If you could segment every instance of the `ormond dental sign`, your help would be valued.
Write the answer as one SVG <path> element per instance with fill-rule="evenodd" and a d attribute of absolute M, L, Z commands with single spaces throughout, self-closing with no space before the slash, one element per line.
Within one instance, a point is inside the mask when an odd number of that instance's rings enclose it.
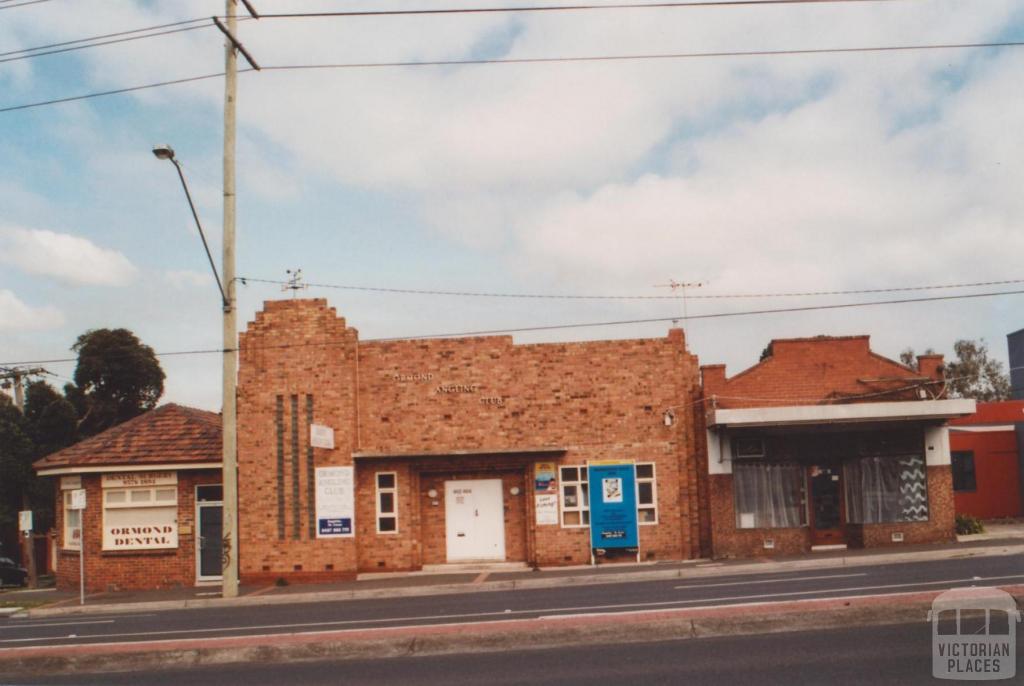
<path fill-rule="evenodd" d="M 105 533 L 105 542 L 110 544 L 104 548 L 110 550 L 131 550 L 165 548 L 177 548 L 177 534 L 176 525 L 168 524 L 156 526 L 125 526 L 107 527 Z"/>

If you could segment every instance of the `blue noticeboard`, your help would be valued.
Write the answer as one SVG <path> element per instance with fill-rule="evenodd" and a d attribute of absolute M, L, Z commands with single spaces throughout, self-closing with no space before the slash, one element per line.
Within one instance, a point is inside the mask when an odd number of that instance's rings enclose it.
<path fill-rule="evenodd" d="M 589 465 L 588 472 L 591 543 L 591 548 L 638 548 L 638 530 L 636 492 L 635 467 L 633 463 Z"/>

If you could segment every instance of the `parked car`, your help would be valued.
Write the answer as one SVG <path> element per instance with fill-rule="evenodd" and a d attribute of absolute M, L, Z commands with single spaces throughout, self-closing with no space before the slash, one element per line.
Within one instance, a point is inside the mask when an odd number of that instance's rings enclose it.
<path fill-rule="evenodd" d="M 26 584 L 28 573 L 26 569 L 15 564 L 13 560 L 4 557 L 0 557 L 0 586 L 12 585 L 17 586 L 23 586 Z"/>

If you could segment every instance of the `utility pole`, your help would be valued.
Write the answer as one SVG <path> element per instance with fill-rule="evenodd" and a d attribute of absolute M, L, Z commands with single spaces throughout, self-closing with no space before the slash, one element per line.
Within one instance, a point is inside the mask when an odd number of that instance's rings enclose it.
<path fill-rule="evenodd" d="M 222 596 L 228 598 L 237 597 L 239 580 L 238 497 L 236 388 L 237 380 L 237 347 L 235 253 L 235 233 L 236 211 L 235 176 L 237 69 L 236 43 L 231 37 L 237 34 L 236 0 L 226 0 L 226 24 L 229 37 L 225 44 L 225 80 L 223 160 L 223 257 L 222 270 L 227 299 L 224 306 L 223 329 L 223 401 L 222 405 L 223 437 L 222 464 L 223 509 Z"/>

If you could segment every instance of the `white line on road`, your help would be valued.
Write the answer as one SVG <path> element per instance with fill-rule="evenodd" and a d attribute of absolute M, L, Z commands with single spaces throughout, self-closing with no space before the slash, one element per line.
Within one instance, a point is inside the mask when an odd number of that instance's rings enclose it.
<path fill-rule="evenodd" d="M 93 620 L 62 622 L 57 622 L 33 624 L 26 624 L 8 625 L 0 626 L 0 630 L 23 629 L 30 628 L 56 626 L 73 626 L 87 624 L 104 624 L 115 623 L 112 618 L 107 620 Z"/>
<path fill-rule="evenodd" d="M 400 622 L 421 622 L 431 620 L 469 619 L 500 616 L 505 617 L 528 614 L 549 615 L 553 613 L 570 613 L 584 611 L 599 611 L 691 605 L 695 603 L 705 603 L 816 594 L 823 594 L 863 590 L 928 586 L 966 583 L 971 582 L 974 586 L 980 581 L 997 581 L 1024 578 L 1024 574 L 991 577 L 941 580 L 937 581 L 889 585 L 824 589 L 798 592 L 638 603 L 630 603 L 519 610 L 387 618 L 342 620 L 317 622 L 187 629 L 145 632 L 98 634 L 76 637 L 82 639 L 168 636 L 186 634 L 206 634 L 239 631 L 294 629 L 335 626 L 381 624 Z M 52 639 L 67 639 L 66 635 L 47 637 L 11 639 L 0 640 L 0 644 L 36 642 Z"/>
<path fill-rule="evenodd" d="M 713 583 L 715 584 L 696 584 L 675 586 L 674 589 L 691 589 L 695 588 L 699 589 L 715 587 L 742 585 L 757 585 L 771 583 L 793 582 L 802 581 L 832 579 L 867 576 L 867 573 L 853 573 L 849 574 L 827 575 L 791 578 L 762 580 L 753 582 L 749 580 L 744 581 Z"/>

